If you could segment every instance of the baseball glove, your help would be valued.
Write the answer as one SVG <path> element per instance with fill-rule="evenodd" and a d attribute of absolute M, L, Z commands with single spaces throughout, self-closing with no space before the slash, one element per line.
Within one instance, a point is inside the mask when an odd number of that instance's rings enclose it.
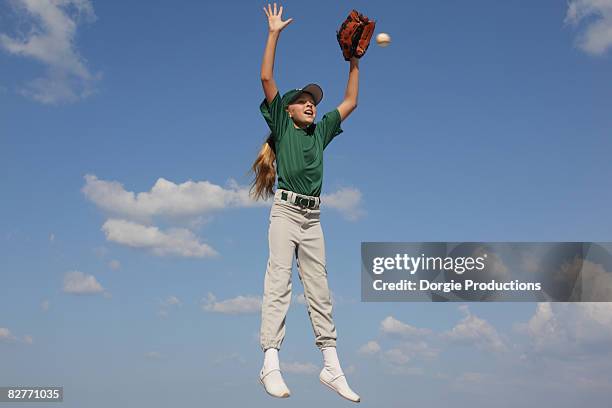
<path fill-rule="evenodd" d="M 337 32 L 337 38 L 345 60 L 349 61 L 352 57 L 361 58 L 367 50 L 375 27 L 375 21 L 369 19 L 365 16 L 353 9 Z"/>

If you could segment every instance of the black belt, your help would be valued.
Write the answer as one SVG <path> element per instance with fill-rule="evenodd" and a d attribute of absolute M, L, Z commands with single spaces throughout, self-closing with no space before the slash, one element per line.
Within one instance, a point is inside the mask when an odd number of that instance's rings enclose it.
<path fill-rule="evenodd" d="M 314 208 L 316 205 L 316 200 L 301 196 L 294 193 L 294 199 L 293 204 L 295 204 L 302 207 L 310 208 Z M 290 202 L 288 197 L 288 193 L 284 191 L 282 192 L 281 193 L 281 198 L 282 200 Z"/>

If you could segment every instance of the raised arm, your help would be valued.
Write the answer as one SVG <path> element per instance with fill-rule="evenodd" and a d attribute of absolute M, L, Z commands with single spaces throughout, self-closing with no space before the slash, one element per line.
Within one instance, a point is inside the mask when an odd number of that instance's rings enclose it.
<path fill-rule="evenodd" d="M 349 75 L 346 89 L 344 99 L 337 108 L 340 114 L 340 117 L 342 121 L 348 117 L 357 106 L 358 100 L 359 78 L 359 59 L 353 57 L 350 61 Z"/>
<path fill-rule="evenodd" d="M 271 103 L 278 91 L 273 75 L 274 64 L 276 47 L 280 33 L 285 27 L 293 21 L 292 17 L 282 22 L 282 17 L 283 7 L 277 8 L 277 4 L 274 2 L 273 7 L 269 4 L 263 8 L 268 20 L 269 31 L 261 68 L 261 79 L 264 92 L 267 102 Z"/>

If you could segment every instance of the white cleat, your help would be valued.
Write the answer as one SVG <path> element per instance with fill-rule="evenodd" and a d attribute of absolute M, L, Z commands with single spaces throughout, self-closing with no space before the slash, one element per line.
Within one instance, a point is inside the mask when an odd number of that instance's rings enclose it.
<path fill-rule="evenodd" d="M 290 396 L 290 392 L 283 379 L 281 373 L 279 369 L 273 369 L 265 373 L 261 370 L 259 376 L 259 380 L 266 392 L 270 395 L 274 397 L 281 398 L 286 398 Z"/>
<path fill-rule="evenodd" d="M 343 373 L 335 376 L 330 373 L 326 368 L 323 368 L 319 376 L 320 380 L 322 383 L 338 393 L 342 397 L 353 402 L 360 402 L 360 396 L 351 390 Z"/>

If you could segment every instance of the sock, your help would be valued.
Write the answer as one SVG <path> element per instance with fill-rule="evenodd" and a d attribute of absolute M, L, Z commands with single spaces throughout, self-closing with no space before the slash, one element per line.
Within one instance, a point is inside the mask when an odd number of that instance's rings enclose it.
<path fill-rule="evenodd" d="M 351 389 L 341 368 L 335 347 L 326 347 L 321 349 L 324 359 L 324 367 L 320 375 L 322 379 L 325 378 L 326 384 L 339 393 L 343 397 L 351 401 L 356 402 L 360 402 L 360 397 Z"/>
<path fill-rule="evenodd" d="M 325 347 L 321 349 L 323 354 L 324 364 L 324 368 L 328 370 L 334 377 L 343 374 L 337 354 L 336 347 Z"/>
<path fill-rule="evenodd" d="M 274 348 L 270 348 L 265 350 L 264 356 L 263 371 L 267 372 L 273 369 L 280 369 L 278 353 L 278 349 Z"/>

